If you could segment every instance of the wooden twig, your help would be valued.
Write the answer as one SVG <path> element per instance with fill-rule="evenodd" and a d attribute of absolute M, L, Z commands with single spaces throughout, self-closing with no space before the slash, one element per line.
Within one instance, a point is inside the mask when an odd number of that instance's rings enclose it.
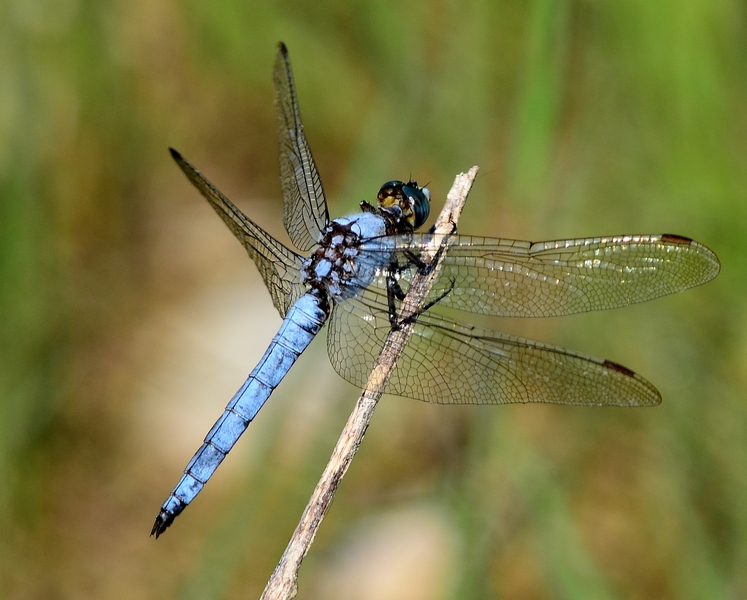
<path fill-rule="evenodd" d="M 436 257 L 437 264 L 416 275 L 402 304 L 400 318 L 404 325 L 390 332 L 362 393 L 351 414 L 333 451 L 332 455 L 280 560 L 272 574 L 260 600 L 287 600 L 295 597 L 297 590 L 297 577 L 301 562 L 306 555 L 339 485 L 361 443 L 378 401 L 382 394 L 390 375 L 412 332 L 413 322 L 406 319 L 417 314 L 424 304 L 432 285 L 440 270 L 441 259 L 446 252 L 438 253 L 439 247 L 448 244 L 479 168 L 474 166 L 468 173 L 457 176 L 447 197 L 446 203 L 436 222 L 432 244 L 420 255 L 423 261 L 428 264 Z"/>

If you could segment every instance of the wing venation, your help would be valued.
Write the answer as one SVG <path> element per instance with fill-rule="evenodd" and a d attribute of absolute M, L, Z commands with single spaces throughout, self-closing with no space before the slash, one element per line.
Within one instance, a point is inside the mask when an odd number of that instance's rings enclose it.
<path fill-rule="evenodd" d="M 191 182 L 207 200 L 224 222 L 243 245 L 256 265 L 271 295 L 274 305 L 283 318 L 292 305 L 305 291 L 300 274 L 303 258 L 275 239 L 245 215 L 208 180 L 175 150 L 171 149 L 171 155 Z"/>
<path fill-rule="evenodd" d="M 281 42 L 273 72 L 273 77 L 276 95 L 275 105 L 276 109 L 281 183 L 283 192 L 284 208 L 284 224 L 293 244 L 301 251 L 308 251 L 319 241 L 321 232 L 330 220 L 322 182 L 317 169 L 308 143 L 306 139 L 298 105 L 294 80 L 286 47 Z"/>
<path fill-rule="evenodd" d="M 661 403 L 660 394 L 651 383 L 628 369 L 613 362 L 556 346 L 467 325 L 427 311 L 417 319 L 413 334 L 397 362 L 386 392 L 438 404 L 475 404 L 548 403 L 588 406 L 651 406 Z M 390 329 L 386 300 L 382 294 L 370 289 L 334 307 L 328 331 L 328 351 L 335 370 L 345 379 L 357 386 L 363 387 Z"/>
<path fill-rule="evenodd" d="M 445 257 L 440 277 L 432 291 L 431 298 L 436 298 L 453 288 L 438 304 L 474 313 L 510 317 L 548 317 L 615 308 L 646 301 L 706 283 L 718 274 L 721 263 L 712 251 L 698 242 L 680 236 L 664 235 L 630 235 L 537 242 L 466 236 L 456 236 Z M 364 245 L 364 254 L 369 251 L 372 262 L 380 251 L 391 252 L 394 245 L 398 263 L 405 266 L 399 276 L 405 288 L 417 270 L 408 256 L 416 253 L 430 240 L 430 234 L 412 234 L 399 237 L 396 242 L 385 247 L 374 242 Z M 376 283 L 382 288 L 385 284 L 383 279 Z"/>

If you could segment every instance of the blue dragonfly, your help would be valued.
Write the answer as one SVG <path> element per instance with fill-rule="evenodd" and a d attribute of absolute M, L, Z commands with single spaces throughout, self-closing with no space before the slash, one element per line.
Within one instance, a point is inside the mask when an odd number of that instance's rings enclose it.
<path fill-rule="evenodd" d="M 712 250 L 688 238 L 673 234 L 629 235 L 536 242 L 454 235 L 424 310 L 415 316 L 413 333 L 385 389 L 388 393 L 440 404 L 552 403 L 587 406 L 652 406 L 662 401 L 654 385 L 618 363 L 555 346 L 462 323 L 437 312 L 441 306 L 474 313 L 507 317 L 549 317 L 627 306 L 703 284 L 717 276 L 721 265 Z M 184 173 L 240 241 L 256 265 L 284 322 L 259 362 L 209 432 L 160 511 L 150 534 L 158 537 L 194 499 L 314 336 L 328 323 L 328 355 L 335 370 L 346 380 L 362 388 L 389 331 L 398 325 L 398 308 L 412 279 L 424 266 L 418 255 L 434 234 L 417 232 L 429 215 L 430 192 L 415 182 L 390 181 L 379 190 L 377 207 L 362 201 L 361 212 L 331 221 L 322 184 L 304 133 L 287 48 L 280 43 L 273 73 L 275 92 L 285 227 L 294 246 L 308 257 L 286 247 L 252 221 L 173 148 L 171 154 Z"/>

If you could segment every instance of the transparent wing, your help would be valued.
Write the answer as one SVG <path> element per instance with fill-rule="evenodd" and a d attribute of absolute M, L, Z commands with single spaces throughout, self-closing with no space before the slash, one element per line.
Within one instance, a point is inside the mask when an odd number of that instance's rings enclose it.
<path fill-rule="evenodd" d="M 272 297 L 273 304 L 284 318 L 289 309 L 304 292 L 300 274 L 303 258 L 286 247 L 248 218 L 210 182 L 174 149 L 170 149 L 172 156 L 191 182 L 208 201 L 228 227 L 244 246 L 257 267 Z"/>
<path fill-rule="evenodd" d="M 653 385 L 628 369 L 616 363 L 558 347 L 466 325 L 439 315 L 427 312 L 418 317 L 413 334 L 398 361 L 386 392 L 428 402 L 446 404 L 498 404 L 535 402 L 591 406 L 647 406 L 659 404 L 662 398 Z M 334 368 L 343 378 L 359 387 L 363 387 L 390 329 L 385 295 L 370 289 L 359 295 L 335 306 L 329 323 L 328 352 Z"/>
<path fill-rule="evenodd" d="M 280 43 L 273 73 L 276 96 L 276 108 L 281 182 L 284 201 L 284 224 L 293 243 L 299 250 L 306 251 L 318 242 L 321 232 L 330 220 L 322 183 L 305 136 L 300 114 L 290 62 L 286 46 Z"/>
<path fill-rule="evenodd" d="M 538 242 L 478 237 L 456 236 L 444 260 L 442 272 L 431 293 L 431 298 L 437 298 L 453 288 L 438 304 L 475 313 L 515 317 L 547 317 L 620 307 L 645 301 L 702 284 L 714 278 L 719 272 L 720 264 L 715 254 L 702 244 L 681 236 L 662 234 L 658 235 L 632 235 Z M 390 253 L 405 268 L 400 274 L 400 283 L 405 290 L 417 269 L 411 259 L 430 238 L 430 234 L 412 234 L 388 240 L 374 240 L 363 245 L 361 259 L 381 264 L 381 253 Z M 373 284 L 385 290 L 386 281 L 382 276 Z"/>

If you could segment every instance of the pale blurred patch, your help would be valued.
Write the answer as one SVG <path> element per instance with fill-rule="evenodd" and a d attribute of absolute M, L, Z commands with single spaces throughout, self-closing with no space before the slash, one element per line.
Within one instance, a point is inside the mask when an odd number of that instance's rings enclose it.
<path fill-rule="evenodd" d="M 144 327 L 143 352 L 147 353 L 148 370 L 142 374 L 139 400 L 134 403 L 135 422 L 132 433 L 162 461 L 183 461 L 185 455 L 196 450 L 201 440 L 262 354 L 279 327 L 279 317 L 269 301 L 266 291 L 257 277 L 256 286 L 232 285 L 209 287 L 184 299 L 183 303 L 155 313 Z"/>
<path fill-rule="evenodd" d="M 456 528 L 446 511 L 430 505 L 415 505 L 396 509 L 364 520 L 350 532 L 348 539 L 342 542 L 318 571 L 317 579 L 312 586 L 315 592 L 310 597 L 332 600 L 435 600 L 451 597 L 458 541 Z"/>
<path fill-rule="evenodd" d="M 165 193 L 182 197 L 180 203 L 170 204 L 171 210 L 156 212 L 153 229 L 158 242 L 155 246 L 155 268 L 166 275 L 158 281 L 156 294 L 160 301 L 153 303 L 151 311 L 145 315 L 131 341 L 133 369 L 139 376 L 131 409 L 129 431 L 143 461 L 174 468 L 174 482 L 208 431 L 264 352 L 282 322 L 254 265 L 241 246 L 188 183 L 177 177 L 174 186 Z M 273 219 L 262 209 L 267 205 L 255 199 L 239 202 L 260 221 Z M 221 469 L 222 475 L 242 465 L 242 461 L 227 460 Z"/>

